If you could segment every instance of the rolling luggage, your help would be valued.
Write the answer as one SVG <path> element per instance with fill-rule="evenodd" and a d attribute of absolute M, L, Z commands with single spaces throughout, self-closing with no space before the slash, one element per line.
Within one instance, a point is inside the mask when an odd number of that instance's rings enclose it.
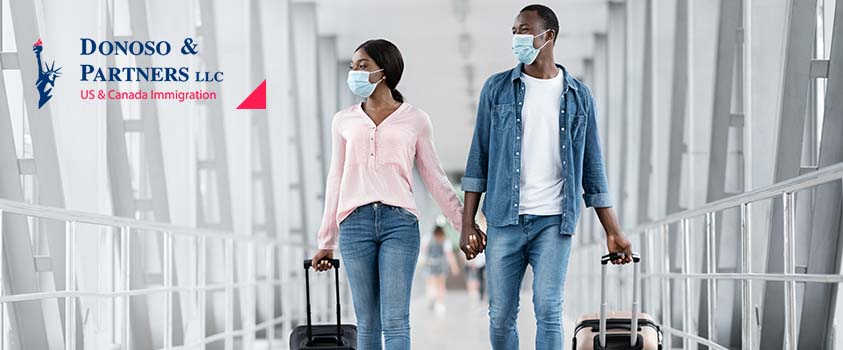
<path fill-rule="evenodd" d="M 633 303 L 632 312 L 606 312 L 607 300 L 606 286 L 607 282 L 607 265 L 610 261 L 624 256 L 623 251 L 606 255 L 601 258 L 601 305 L 599 314 L 587 314 L 580 317 L 575 328 L 572 349 L 577 350 L 662 350 L 662 333 L 659 326 L 650 315 L 638 312 L 639 298 L 639 282 L 640 258 L 637 253 L 633 253 L 634 274 L 633 279 Z"/>
<path fill-rule="evenodd" d="M 330 261 L 335 271 L 336 298 L 337 302 L 336 306 L 337 320 L 337 325 L 312 325 L 311 320 L 310 288 L 309 269 L 313 262 L 309 259 L 304 261 L 304 268 L 306 272 L 307 310 L 307 324 L 295 328 L 292 332 L 290 338 L 290 350 L 356 350 L 357 329 L 355 325 L 345 324 L 344 326 L 341 322 L 339 283 L 339 270 L 340 264 L 338 259 L 331 259 Z"/>

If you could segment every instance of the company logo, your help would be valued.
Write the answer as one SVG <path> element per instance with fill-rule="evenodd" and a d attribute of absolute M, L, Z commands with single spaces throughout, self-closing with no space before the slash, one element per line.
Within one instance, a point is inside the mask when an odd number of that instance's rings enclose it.
<path fill-rule="evenodd" d="M 204 88 L 222 83 L 225 74 L 221 71 L 191 70 L 190 66 L 100 66 L 82 62 L 80 82 L 113 82 L 185 83 L 192 87 L 191 80 Z M 114 88 L 104 89 L 80 89 L 80 98 L 86 100 L 171 100 L 180 102 L 202 100 L 217 100 L 217 92 L 200 89 L 188 90 L 171 89 L 157 90 L 152 88 L 155 84 L 139 84 L 140 89 L 122 90 Z M 102 56 L 167 56 L 173 53 L 173 45 L 168 41 L 131 41 L 127 40 L 101 41 L 80 37 L 81 49 L 80 55 L 85 61 L 87 56 L 97 55 Z M 181 49 L 177 51 L 183 56 L 193 56 L 199 54 L 198 45 L 191 36 L 183 39 Z"/>
<path fill-rule="evenodd" d="M 33 44 L 33 50 L 35 54 L 38 66 L 38 78 L 36 84 L 36 88 L 39 94 L 38 108 L 40 108 L 50 100 L 52 96 L 52 90 L 55 85 L 56 78 L 60 76 L 61 67 L 55 69 L 55 60 L 52 64 L 42 63 L 41 54 L 43 50 L 43 44 L 40 38 Z"/>

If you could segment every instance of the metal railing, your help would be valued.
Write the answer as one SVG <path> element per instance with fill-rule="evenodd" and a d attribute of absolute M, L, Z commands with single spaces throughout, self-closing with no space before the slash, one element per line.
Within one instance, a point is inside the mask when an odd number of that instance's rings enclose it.
<path fill-rule="evenodd" d="M 242 338 L 242 348 L 255 348 L 256 339 L 261 341 L 260 347 L 270 348 L 285 347 L 287 341 L 276 338 L 276 327 L 281 327 L 280 338 L 286 338 L 292 328 L 304 318 L 304 277 L 301 262 L 307 252 L 303 244 L 262 237 L 238 235 L 233 232 L 186 227 L 35 205 L 0 199 L 0 236 L 30 233 L 3 231 L 3 219 L 13 219 L 14 215 L 41 220 L 53 220 L 65 222 L 67 290 L 6 294 L 11 289 L 3 273 L 14 266 L 4 266 L 4 239 L 0 239 L 0 280 L 4 284 L 0 290 L 0 349 L 5 349 L 9 341 L 5 335 L 10 326 L 4 324 L 10 303 L 33 301 L 47 301 L 61 298 L 65 299 L 65 321 L 64 344 L 66 349 L 76 349 L 77 323 L 76 315 L 82 298 L 94 298 L 109 315 L 106 324 L 113 325 L 106 342 L 113 349 L 131 349 L 132 322 L 130 300 L 134 297 L 163 296 L 162 336 L 160 349 L 203 349 L 209 344 L 222 341 L 225 349 L 234 349 L 236 338 Z M 104 265 L 108 272 L 97 278 L 110 279 L 105 289 L 100 282 L 94 290 L 79 289 L 79 234 L 105 235 L 106 257 L 97 270 Z M 129 282 L 138 267 L 131 264 L 131 254 L 144 254 L 135 243 L 154 238 L 162 243 L 163 251 L 160 263 L 163 281 L 157 285 L 146 285 L 142 288 L 132 289 Z M 172 315 L 174 293 L 180 293 L 182 303 L 189 303 L 193 308 L 194 332 L 185 336 L 183 344 L 173 344 L 173 327 L 185 327 L 185 324 L 175 324 Z M 205 335 L 209 293 L 224 292 L 224 331 Z M 317 321 L 327 321 L 332 318 L 331 288 L 318 288 L 323 294 L 314 296 L 314 316 Z M 177 284 L 174 275 L 173 259 L 175 242 L 179 243 L 179 263 L 188 262 L 193 276 L 180 276 Z M 212 258 L 223 258 L 224 281 L 208 281 L 208 261 Z M 258 292 L 270 294 L 268 309 L 270 316 L 258 323 L 256 319 Z M 223 257 L 207 256 L 211 245 L 223 246 Z M 240 315 L 235 315 L 235 290 L 239 296 L 241 308 Z M 314 283 L 331 283 L 330 279 L 323 276 L 314 278 Z M 239 316 L 242 326 L 234 329 L 234 319 Z M 281 312 L 277 315 L 276 296 L 280 299 Z M 79 233 L 79 225 L 85 225 L 87 229 Z M 85 253 L 95 253 L 98 249 L 89 249 Z"/>
<path fill-rule="evenodd" d="M 706 284 L 706 322 L 710 334 L 716 334 L 715 310 L 719 301 L 717 294 L 717 281 L 734 281 L 740 283 L 741 349 L 758 349 L 755 323 L 757 315 L 753 310 L 753 281 L 784 283 L 784 340 L 786 349 L 797 349 L 798 316 L 796 312 L 796 283 L 843 283 L 843 274 L 797 274 L 795 260 L 796 223 L 795 192 L 812 189 L 820 185 L 843 180 L 843 162 L 755 190 L 739 194 L 692 209 L 669 215 L 664 218 L 624 231 L 636 250 L 644 251 L 647 255 L 642 255 L 643 269 L 641 288 L 646 290 L 643 312 L 650 312 L 660 322 L 665 335 L 665 348 L 672 348 L 672 337 L 681 338 L 684 348 L 690 348 L 695 344 L 705 345 L 712 349 L 728 349 L 715 341 L 698 336 L 693 315 L 699 308 L 694 296 L 702 287 L 693 285 L 705 280 L 712 282 Z M 754 204 L 775 199 L 782 200 L 782 211 L 771 215 L 782 215 L 784 251 L 784 273 L 752 273 L 752 245 L 753 237 L 751 213 Z M 578 315 L 592 311 L 599 303 L 596 299 L 599 259 L 607 251 L 603 240 L 579 246 L 572 250 L 571 264 L 577 266 L 570 270 L 567 295 L 566 311 Z M 738 272 L 730 273 L 717 272 L 716 257 L 717 214 L 732 209 L 739 209 L 739 236 L 740 250 Z M 702 239 L 705 249 L 701 271 L 693 272 L 691 242 L 693 238 Z M 615 268 L 619 288 L 608 288 L 614 302 L 621 302 L 633 294 L 623 288 L 628 277 Z M 670 250 L 670 239 L 680 234 L 677 248 L 681 255 L 681 272 L 671 272 L 674 257 Z M 676 316 L 672 299 L 681 301 L 681 329 L 670 324 Z M 704 219 L 703 237 L 696 236 L 691 224 L 698 219 Z M 681 294 L 675 294 L 671 284 L 681 283 Z"/>

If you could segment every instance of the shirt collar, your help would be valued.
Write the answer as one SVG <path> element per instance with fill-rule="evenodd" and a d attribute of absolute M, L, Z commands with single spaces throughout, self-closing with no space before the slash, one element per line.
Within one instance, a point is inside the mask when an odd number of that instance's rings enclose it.
<path fill-rule="evenodd" d="M 570 87 L 576 91 L 578 90 L 578 85 L 573 83 L 573 77 L 570 75 L 565 67 L 559 64 L 555 64 L 561 71 L 564 77 L 565 85 L 563 88 L 563 91 L 567 91 L 568 87 Z M 511 70 L 511 74 L 510 75 L 511 81 L 518 79 L 520 80 L 523 73 L 523 63 L 519 63 L 515 68 Z"/>

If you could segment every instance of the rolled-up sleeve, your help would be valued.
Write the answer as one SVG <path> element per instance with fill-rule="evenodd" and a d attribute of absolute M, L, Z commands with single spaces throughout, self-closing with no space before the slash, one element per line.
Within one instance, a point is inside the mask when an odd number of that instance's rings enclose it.
<path fill-rule="evenodd" d="M 461 189 L 466 192 L 485 192 L 487 188 L 489 149 L 489 145 L 491 102 L 489 91 L 490 80 L 487 80 L 481 91 L 478 107 L 473 136 L 466 165 L 465 174 L 461 181 Z"/>
<path fill-rule="evenodd" d="M 609 191 L 607 178 L 600 143 L 599 133 L 596 120 L 596 110 L 593 98 L 588 92 L 588 109 L 583 164 L 583 173 L 582 177 L 583 197 L 586 206 L 598 208 L 612 207 L 612 200 Z"/>

